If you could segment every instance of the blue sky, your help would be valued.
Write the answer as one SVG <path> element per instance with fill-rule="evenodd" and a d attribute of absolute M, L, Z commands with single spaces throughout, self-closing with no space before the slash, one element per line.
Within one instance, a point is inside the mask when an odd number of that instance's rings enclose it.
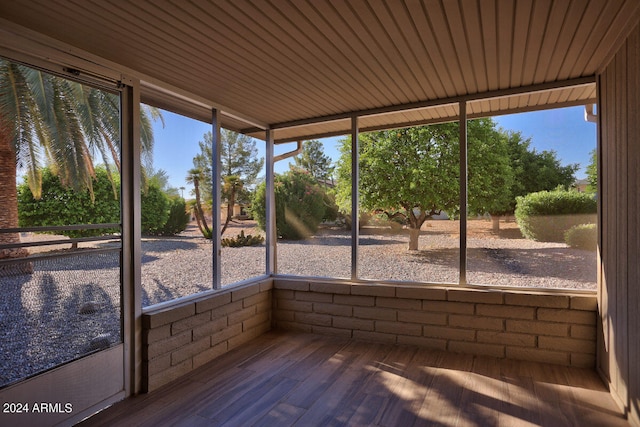
<path fill-rule="evenodd" d="M 555 150 L 562 164 L 578 163 L 581 167 L 576 175 L 579 180 L 585 177 L 585 169 L 590 159 L 589 153 L 596 147 L 596 124 L 584 121 L 584 107 L 571 107 L 559 109 L 494 117 L 499 126 L 507 130 L 521 131 L 524 138 L 531 138 L 532 144 L 538 151 Z M 185 197 L 189 198 L 191 186 L 184 182 L 187 171 L 193 167 L 192 159 L 199 151 L 198 143 L 211 128 L 209 124 L 190 119 L 168 112 L 163 112 L 165 124 L 164 129 L 159 121 L 154 124 L 155 141 L 153 162 L 155 170 L 162 169 L 168 173 L 171 185 L 177 188 L 183 186 L 187 188 L 184 193 Z M 338 138 L 325 138 L 325 153 L 333 158 L 338 158 L 337 145 Z M 296 144 L 287 144 L 276 148 L 276 154 L 294 149 Z M 276 165 L 276 172 L 287 169 L 286 161 Z M 261 150 L 261 155 L 264 155 L 262 142 L 258 140 L 257 145 Z"/>
<path fill-rule="evenodd" d="M 595 123 L 587 122 L 584 117 L 584 106 L 566 108 L 501 116 L 494 118 L 500 127 L 509 130 L 520 130 L 524 138 L 531 138 L 532 146 L 539 151 L 554 150 L 563 165 L 577 163 L 581 166 L 576 174 L 576 178 L 581 179 L 586 177 L 585 169 L 590 161 L 590 152 L 596 148 L 597 127 Z"/>

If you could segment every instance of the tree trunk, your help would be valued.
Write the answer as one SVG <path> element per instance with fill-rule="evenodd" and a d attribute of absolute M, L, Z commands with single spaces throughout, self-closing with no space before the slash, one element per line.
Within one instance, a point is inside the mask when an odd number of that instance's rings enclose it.
<path fill-rule="evenodd" d="M 407 214 L 409 222 L 409 233 L 410 237 L 409 244 L 409 250 L 418 250 L 420 230 L 427 218 L 426 212 L 421 208 L 420 211 L 420 215 L 416 217 L 413 207 L 409 205 L 403 206 Z"/>
<path fill-rule="evenodd" d="M 203 236 L 204 237 L 208 239 L 211 238 L 211 231 L 208 226 L 207 226 L 205 217 L 201 207 L 197 207 L 199 206 L 197 204 L 194 209 L 194 213 L 197 221 L 198 226 Z"/>
<path fill-rule="evenodd" d="M 419 240 L 420 229 L 410 228 L 409 231 L 410 240 L 409 241 L 409 250 L 418 250 Z"/>
<path fill-rule="evenodd" d="M 196 216 L 198 220 L 198 225 L 202 233 L 205 238 L 211 238 L 211 231 L 207 225 L 203 210 L 201 204 L 199 186 L 199 181 L 195 178 L 193 182 L 194 184 L 194 189 L 196 200 Z"/>
<path fill-rule="evenodd" d="M 16 160 L 14 151 L 11 145 L 11 137 L 0 129 L 0 207 L 0 229 L 14 228 L 18 228 L 18 206 L 16 180 Z M 28 262 L 18 264 L 12 264 L 5 266 L 0 266 L 0 275 L 10 274 L 10 272 L 27 273 L 33 273 L 32 263 Z M 28 255 L 28 251 L 23 248 L 0 249 L 0 259 L 15 258 L 20 258 Z M 19 233 L 0 233 L 0 244 L 15 244 L 21 242 Z"/>
<path fill-rule="evenodd" d="M 220 233 L 222 235 L 224 234 L 233 215 L 233 208 L 235 204 L 235 188 L 231 188 L 231 193 L 229 199 L 227 203 L 227 213 L 224 225 Z"/>
<path fill-rule="evenodd" d="M 221 237 L 222 236 L 226 230 L 230 221 L 230 216 L 227 216 L 227 217 L 220 232 Z"/>
<path fill-rule="evenodd" d="M 496 233 L 498 233 L 500 229 L 500 221 L 499 223 L 500 217 L 496 215 L 492 215 L 491 217 L 492 221 L 492 231 Z"/>
<path fill-rule="evenodd" d="M 204 236 L 205 233 L 204 230 L 202 226 L 201 220 L 200 213 L 198 210 L 198 209 L 197 205 L 193 207 L 193 214 L 197 222 L 198 227 L 201 232 Z"/>

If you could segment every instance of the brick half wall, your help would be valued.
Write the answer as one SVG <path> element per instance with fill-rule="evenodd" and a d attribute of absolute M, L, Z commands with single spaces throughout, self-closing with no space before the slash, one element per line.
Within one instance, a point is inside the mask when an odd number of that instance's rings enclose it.
<path fill-rule="evenodd" d="M 272 317 L 272 279 L 216 292 L 210 295 L 192 298 L 163 307 L 153 308 L 144 312 L 142 317 L 143 365 L 143 391 L 147 392 L 152 391 L 180 377 L 238 346 L 255 338 L 271 329 Z"/>
<path fill-rule="evenodd" d="M 275 279 L 273 287 L 273 322 L 274 328 L 348 337 L 361 340 L 416 345 L 454 352 L 589 368 L 595 368 L 597 303 L 595 294 L 565 293 L 460 288 L 336 283 L 282 279 Z"/>

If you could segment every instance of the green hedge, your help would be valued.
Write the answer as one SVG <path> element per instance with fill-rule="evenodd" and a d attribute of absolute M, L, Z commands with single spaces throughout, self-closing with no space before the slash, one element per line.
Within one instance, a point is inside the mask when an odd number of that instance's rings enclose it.
<path fill-rule="evenodd" d="M 569 229 L 565 234 L 565 241 L 569 247 L 594 251 L 597 247 L 597 229 L 596 224 L 580 224 Z"/>
<path fill-rule="evenodd" d="M 158 235 L 162 233 L 163 228 L 169 217 L 169 198 L 157 185 L 151 184 L 141 193 L 141 227 L 143 235 Z"/>
<path fill-rule="evenodd" d="M 100 166 L 95 169 L 95 177 L 93 181 L 93 198 L 88 190 L 76 191 L 62 184 L 57 176 L 48 168 L 42 169 L 42 192 L 39 200 L 34 197 L 25 179 L 18 187 L 18 201 L 19 223 L 20 227 L 47 226 L 60 226 L 84 224 L 119 223 L 121 219 L 119 193 L 120 195 L 120 182 L 118 174 L 113 174 L 111 181 L 105 167 Z M 158 235 L 170 235 L 179 233 L 185 229 L 190 217 L 186 212 L 184 199 L 178 198 L 171 199 L 156 185 L 150 184 L 141 195 L 141 225 L 143 234 Z M 48 234 L 59 234 L 74 238 L 104 235 L 119 232 L 115 229 L 71 230 L 60 232 L 51 232 Z"/>
<path fill-rule="evenodd" d="M 41 198 L 35 199 L 25 179 L 18 187 L 18 203 L 19 227 L 50 226 L 62 226 L 84 224 L 120 223 L 120 202 L 118 198 L 120 184 L 118 175 L 113 175 L 114 183 L 110 181 L 107 171 L 104 167 L 96 167 L 93 182 L 93 200 L 89 190 L 75 191 L 71 188 L 63 185 L 58 177 L 48 167 L 42 170 L 42 185 Z M 61 232 L 50 232 L 47 234 L 59 234 L 74 238 L 96 236 L 118 232 L 118 229 L 91 229 L 87 230 L 69 230 Z"/>
<path fill-rule="evenodd" d="M 596 223 L 597 203 L 593 195 L 574 191 L 556 190 L 533 193 L 517 198 L 517 206 L 515 212 L 516 219 L 522 233 L 525 237 L 536 241 L 555 242 L 564 242 L 565 234 L 570 228 L 580 224 Z"/>

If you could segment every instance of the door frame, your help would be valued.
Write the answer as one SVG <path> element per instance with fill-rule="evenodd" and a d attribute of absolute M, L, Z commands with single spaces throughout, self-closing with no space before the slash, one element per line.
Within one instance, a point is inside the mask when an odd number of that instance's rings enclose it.
<path fill-rule="evenodd" d="M 141 250 L 140 183 L 141 176 L 139 135 L 140 131 L 140 81 L 83 59 L 77 54 L 70 54 L 71 49 L 61 49 L 58 42 L 43 36 L 26 33 L 28 37 L 13 28 L 0 28 L 0 36 L 10 33 L 10 37 L 0 37 L 0 55 L 8 60 L 15 61 L 68 79 L 119 92 L 121 109 L 121 222 L 122 226 L 121 273 L 121 315 L 122 343 L 110 348 L 67 363 L 0 390 L 0 402 L 30 404 L 51 404 L 46 408 L 56 412 L 11 414 L 0 412 L 0 424 L 15 425 L 72 425 L 113 403 L 140 392 L 142 387 L 141 286 Z"/>

